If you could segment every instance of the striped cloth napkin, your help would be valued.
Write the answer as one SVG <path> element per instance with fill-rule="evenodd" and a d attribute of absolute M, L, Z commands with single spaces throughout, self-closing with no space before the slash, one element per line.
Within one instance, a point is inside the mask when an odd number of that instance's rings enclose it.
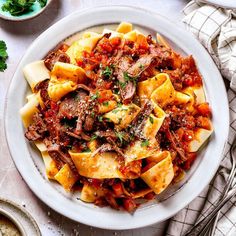
<path fill-rule="evenodd" d="M 224 77 L 230 81 L 230 88 L 228 91 L 228 97 L 230 109 L 230 128 L 228 141 L 225 150 L 223 159 L 217 173 L 211 182 L 198 197 L 194 200 L 185 208 L 171 219 L 167 230 L 166 235 L 177 236 L 183 236 L 194 224 L 208 215 L 208 210 L 209 210 L 216 205 L 216 201 L 222 193 L 230 171 L 231 167 L 230 155 L 229 150 L 236 132 L 236 47 L 236 10 L 220 8 L 216 6 L 198 2 L 199 1 L 193 0 L 184 8 L 183 12 L 185 16 L 183 20 L 188 30 L 192 32 L 208 51 L 212 57 Z M 236 198 L 232 198 L 224 207 L 221 212 L 214 236 L 227 236 L 236 236 Z"/>

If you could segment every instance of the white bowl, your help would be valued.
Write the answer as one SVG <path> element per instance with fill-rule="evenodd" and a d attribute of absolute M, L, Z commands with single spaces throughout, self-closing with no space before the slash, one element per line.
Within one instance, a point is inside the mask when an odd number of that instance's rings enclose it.
<path fill-rule="evenodd" d="M 89 225 L 101 228 L 112 229 L 131 229 L 145 226 L 166 220 L 178 212 L 199 195 L 205 186 L 210 182 L 220 163 L 224 146 L 228 136 L 229 120 L 228 104 L 226 92 L 222 78 L 214 63 L 208 54 L 198 41 L 191 35 L 184 30 L 179 28 L 160 15 L 144 10 L 136 8 L 117 6 L 93 8 L 74 13 L 63 19 L 48 29 L 35 40 L 26 52 L 17 69 L 10 85 L 7 97 L 5 115 L 5 129 L 9 147 L 12 157 L 19 171 L 24 179 L 35 194 L 45 203 L 58 212 L 76 221 Z M 28 63 L 40 59 L 58 43 L 67 37 L 77 32 L 96 25 L 103 25 L 122 22 L 120 21 L 127 21 L 144 28 L 152 33 L 158 31 L 169 39 L 172 45 L 179 50 L 187 54 L 192 54 L 204 79 L 207 98 L 213 110 L 213 123 L 215 130 L 208 145 L 200 154 L 189 173 L 185 182 L 170 188 L 165 195 L 161 202 L 153 201 L 142 206 L 132 215 L 123 211 L 117 211 L 110 208 L 101 208 L 77 200 L 75 195 L 66 194 L 59 185 L 47 180 L 44 173 L 44 167 L 40 156 L 33 146 L 31 146 L 24 136 L 24 130 L 18 110 L 24 105 L 26 95 L 29 91 L 28 85 L 23 77 L 22 68 Z"/>

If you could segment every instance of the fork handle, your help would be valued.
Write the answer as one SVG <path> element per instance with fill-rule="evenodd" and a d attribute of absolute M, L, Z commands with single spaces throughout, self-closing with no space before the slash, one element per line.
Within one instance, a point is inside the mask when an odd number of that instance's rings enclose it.
<path fill-rule="evenodd" d="M 203 233 L 204 233 L 207 226 L 214 218 L 214 217 L 220 209 L 224 206 L 226 202 L 232 198 L 232 197 L 236 195 L 236 187 L 232 189 L 228 192 L 228 193 L 225 198 L 224 198 L 218 202 L 216 207 L 211 210 L 205 218 L 200 221 L 188 231 L 185 235 L 186 236 L 199 236 Z"/>

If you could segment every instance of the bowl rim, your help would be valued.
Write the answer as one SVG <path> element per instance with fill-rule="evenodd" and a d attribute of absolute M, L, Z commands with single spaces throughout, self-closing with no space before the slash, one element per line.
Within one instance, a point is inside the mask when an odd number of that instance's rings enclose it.
<path fill-rule="evenodd" d="M 22 236 L 26 236 L 26 235 L 23 225 L 10 213 L 5 210 L 0 208 L 0 214 L 1 214 L 10 220 L 16 227 L 20 232 Z"/>
<path fill-rule="evenodd" d="M 133 14 L 146 14 L 154 20 L 160 20 L 165 23 L 166 26 L 175 27 L 175 24 L 171 21 L 157 13 L 152 11 L 135 7 L 116 5 L 111 5 L 109 6 L 102 6 L 84 9 L 73 13 L 57 22 L 39 36 L 31 45 L 26 52 L 18 66 L 8 89 L 5 106 L 4 120 L 5 122 L 5 132 L 7 139 L 7 143 L 12 157 L 20 173 L 36 196 L 38 197 L 49 206 L 61 214 L 69 218 L 82 223 L 100 228 L 118 230 L 139 228 L 163 221 L 170 218 L 192 201 L 193 199 L 197 197 L 204 188 L 211 180 L 217 170 L 220 163 L 228 135 L 229 127 L 229 113 L 227 96 L 225 87 L 221 76 L 212 59 L 200 43 L 188 32 L 181 28 L 176 28 L 172 35 L 184 34 L 185 38 L 184 40 L 191 40 L 194 45 L 198 47 L 198 52 L 208 60 L 211 65 L 211 69 L 214 73 L 215 77 L 219 77 L 218 86 L 220 86 L 222 90 L 222 95 L 224 95 L 221 101 L 223 105 L 224 111 L 227 111 L 224 117 L 224 123 L 228 125 L 223 131 L 220 143 L 220 153 L 218 153 L 219 158 L 218 158 L 216 163 L 212 164 L 213 168 L 208 175 L 208 179 L 204 178 L 204 184 L 200 183 L 196 183 L 200 188 L 192 192 L 187 196 L 186 194 L 185 203 L 181 202 L 178 206 L 175 205 L 167 198 L 166 203 L 171 203 L 170 206 L 175 209 L 167 215 L 164 211 L 165 204 L 161 208 L 166 215 L 160 219 L 156 216 L 151 218 L 146 215 L 147 218 L 138 223 L 131 221 L 130 224 L 105 224 L 99 220 L 95 221 L 88 220 L 87 215 L 86 214 L 92 210 L 87 208 L 87 212 L 83 212 L 86 216 L 85 218 L 66 211 L 62 211 L 58 205 L 51 201 L 43 194 L 39 192 L 32 182 L 27 178 L 25 173 L 20 170 L 21 166 L 20 162 L 13 156 L 17 153 L 10 141 L 11 134 L 9 129 L 10 127 L 10 123 L 6 118 L 9 111 L 9 105 L 10 95 L 13 91 L 13 83 L 21 69 L 29 53 L 43 38 L 63 25 L 68 23 L 77 17 L 83 17 L 84 15 L 102 11 L 107 13 L 111 11 L 126 11 Z M 179 192 L 173 197 L 170 199 L 176 198 L 182 194 L 190 183 L 195 176 L 192 176 L 191 178 Z M 59 201 L 65 198 L 61 195 L 57 196 Z M 68 200 L 68 207 L 72 206 Z M 83 209 L 83 204 L 79 206 Z M 48 186 L 44 187 L 48 189 Z M 48 191 L 47 194 L 51 194 Z M 40 179 L 39 181 L 44 181 Z M 143 211 L 141 212 L 148 213 Z M 112 24 L 113 20 L 111 20 Z M 217 146 L 218 150 L 219 146 Z"/>
<path fill-rule="evenodd" d="M 6 16 L 0 13 L 0 18 L 6 21 L 20 22 L 28 20 L 35 18 L 43 13 L 46 9 L 51 3 L 54 0 L 47 0 L 47 1 L 46 5 L 39 10 L 40 11 L 35 12 L 35 14 L 28 16 L 24 16 L 26 17 L 19 18 L 16 16 Z"/>

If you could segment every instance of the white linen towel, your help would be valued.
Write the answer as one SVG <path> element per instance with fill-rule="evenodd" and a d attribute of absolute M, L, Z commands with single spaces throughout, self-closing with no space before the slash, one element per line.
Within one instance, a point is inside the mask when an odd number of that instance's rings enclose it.
<path fill-rule="evenodd" d="M 198 221 L 204 218 L 208 215 L 208 211 L 222 193 L 230 171 L 231 165 L 229 150 L 236 133 L 236 49 L 236 10 L 225 9 L 212 5 L 191 1 L 183 10 L 185 16 L 183 20 L 188 30 L 191 31 L 204 46 L 212 56 L 223 76 L 229 80 L 231 89 L 228 92 L 228 97 L 230 109 L 230 128 L 228 141 L 225 150 L 223 159 L 217 173 L 211 183 L 206 187 L 202 193 L 185 208 L 171 219 L 167 230 L 166 235 L 176 236 L 183 235 Z M 215 236 L 225 236 L 236 235 L 236 198 L 232 198 L 225 206 L 222 210 L 220 216 L 215 233 Z"/>

